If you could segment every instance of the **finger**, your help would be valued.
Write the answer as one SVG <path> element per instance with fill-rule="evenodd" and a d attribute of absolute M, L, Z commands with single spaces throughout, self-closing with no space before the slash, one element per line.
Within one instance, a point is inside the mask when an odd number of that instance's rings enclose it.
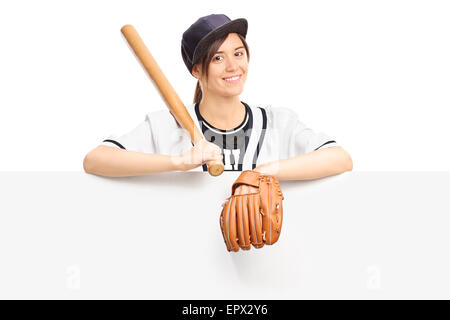
<path fill-rule="evenodd" d="M 249 230 L 251 243 L 254 245 L 257 241 L 255 225 L 254 208 L 254 195 L 249 195 L 248 198 L 248 206 L 249 226 Z"/>
<path fill-rule="evenodd" d="M 265 246 L 264 245 L 264 238 L 262 224 L 261 207 L 260 202 L 260 198 L 259 194 L 254 196 L 254 204 L 255 208 L 254 212 L 255 222 L 255 227 L 257 238 L 257 243 L 259 247 Z"/>
<path fill-rule="evenodd" d="M 211 142 L 207 142 L 204 147 L 204 150 L 210 152 L 212 154 L 222 154 L 222 148 L 221 148 L 217 145 L 216 144 Z"/>
<path fill-rule="evenodd" d="M 260 197 L 264 199 L 260 204 L 261 208 L 262 224 L 263 240 L 265 244 L 273 244 L 272 237 L 272 230 L 271 213 L 274 212 L 274 201 L 271 190 L 271 184 L 267 181 L 261 181 L 259 187 L 259 191 L 262 196 Z M 272 195 L 272 200 L 271 198 Z"/>
<path fill-rule="evenodd" d="M 242 197 L 240 196 L 232 196 L 235 200 L 236 221 L 237 236 L 238 240 L 237 239 L 238 244 L 241 248 L 243 247 L 242 242 L 243 244 L 244 235 L 242 219 L 241 203 Z"/>
<path fill-rule="evenodd" d="M 215 145 L 215 154 L 221 156 L 222 156 L 222 152 L 223 154 L 222 148 L 218 147 L 220 146 Z"/>
<path fill-rule="evenodd" d="M 246 194 L 238 197 L 239 199 L 238 206 L 238 213 L 240 213 L 240 223 L 239 227 L 243 230 L 239 236 L 239 243 L 240 247 L 244 250 L 248 250 L 251 249 L 250 241 L 249 228 L 248 209 L 247 198 Z"/>
<path fill-rule="evenodd" d="M 230 201 L 230 207 L 228 211 L 229 212 L 228 227 L 228 240 L 230 243 L 232 252 L 233 251 L 239 251 L 239 246 L 237 241 L 236 224 L 236 197 L 231 197 L 229 201 Z"/>
<path fill-rule="evenodd" d="M 231 251 L 231 244 L 229 240 L 229 228 L 230 206 L 230 201 L 227 201 L 222 205 L 223 207 L 220 218 L 220 224 L 224 241 L 226 245 L 228 251 Z"/>
<path fill-rule="evenodd" d="M 223 159 L 223 155 L 221 153 L 214 150 L 210 152 L 209 153 L 208 158 L 210 159 L 208 160 L 217 161 L 222 161 Z"/>
<path fill-rule="evenodd" d="M 248 196 L 248 206 L 249 226 L 250 232 L 251 242 L 255 248 L 260 248 L 264 246 L 262 239 L 259 211 L 257 211 L 257 204 L 256 202 L 257 196 L 252 194 Z M 256 232 L 258 228 L 259 232 Z"/>
<path fill-rule="evenodd" d="M 224 201 L 221 206 L 224 207 L 224 206 L 227 202 L 227 200 L 224 200 Z"/>
<path fill-rule="evenodd" d="M 272 244 L 270 240 L 271 234 L 271 222 L 269 217 L 269 213 L 265 210 L 266 207 L 262 205 L 261 213 L 262 221 L 262 226 L 263 240 L 265 244 Z"/>
<path fill-rule="evenodd" d="M 222 161 L 223 157 L 223 155 L 222 154 L 217 152 L 217 151 L 212 150 L 208 150 L 203 153 L 203 156 L 206 161 Z"/>
<path fill-rule="evenodd" d="M 275 218 L 273 221 L 274 228 L 274 232 L 272 236 L 272 243 L 273 243 L 277 242 L 280 236 L 282 224 L 283 216 L 283 208 L 281 198 L 280 198 L 277 203 L 276 208 Z"/>
<path fill-rule="evenodd" d="M 259 189 L 256 187 L 251 186 L 247 185 L 242 185 L 243 189 L 242 190 L 242 194 L 252 194 L 259 193 Z"/>

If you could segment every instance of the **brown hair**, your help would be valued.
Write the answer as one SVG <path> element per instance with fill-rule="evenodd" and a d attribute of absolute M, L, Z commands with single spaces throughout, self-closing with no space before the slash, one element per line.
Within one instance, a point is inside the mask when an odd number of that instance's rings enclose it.
<path fill-rule="evenodd" d="M 213 57 L 227 37 L 228 34 L 218 39 L 212 43 L 207 52 L 200 60 L 198 63 L 200 63 L 202 67 L 202 72 L 204 72 L 206 76 L 206 79 L 208 79 L 208 70 L 209 64 Z M 202 93 L 199 80 L 198 80 L 196 85 L 193 102 L 194 103 L 200 102 L 202 98 Z M 238 35 L 242 42 L 246 51 L 247 57 L 248 62 L 250 60 L 250 54 L 249 49 L 245 39 L 242 35 L 238 34 Z"/>

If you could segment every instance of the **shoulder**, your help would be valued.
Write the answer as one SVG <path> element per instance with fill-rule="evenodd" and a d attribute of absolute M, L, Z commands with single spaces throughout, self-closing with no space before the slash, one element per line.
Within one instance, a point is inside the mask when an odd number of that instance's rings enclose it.
<path fill-rule="evenodd" d="M 267 106 L 266 109 L 267 112 L 272 114 L 274 117 L 281 118 L 287 118 L 298 117 L 297 113 L 293 110 L 289 108 L 285 107 Z"/>
<path fill-rule="evenodd" d="M 149 123 L 152 127 L 156 127 L 160 128 L 162 127 L 175 128 L 179 125 L 178 124 L 168 109 L 161 109 L 159 110 L 150 112 L 145 115 L 145 121 Z"/>
<path fill-rule="evenodd" d="M 146 121 L 151 122 L 151 124 L 161 126 L 179 127 L 179 125 L 172 114 L 171 113 L 169 109 L 165 108 L 166 109 L 161 109 L 147 113 L 145 117 Z M 190 104 L 192 105 L 186 105 L 186 108 L 191 115 L 194 110 L 195 104 Z"/>
<path fill-rule="evenodd" d="M 158 121 L 169 121 L 171 117 L 169 110 L 165 109 L 161 109 L 159 110 L 153 111 L 146 114 L 145 119 L 151 121 L 155 122 Z"/>
<path fill-rule="evenodd" d="M 297 113 L 293 110 L 289 108 L 285 107 L 276 106 L 259 104 L 248 104 L 252 111 L 257 111 L 257 109 L 263 109 L 267 115 L 280 118 L 281 117 L 297 117 Z"/>
<path fill-rule="evenodd" d="M 261 112 L 257 109 L 263 109 L 268 122 L 269 126 L 276 128 L 284 128 L 290 124 L 294 123 L 298 120 L 298 116 L 296 112 L 290 108 L 284 107 L 275 106 L 267 105 L 253 105 L 252 108 L 253 112 Z"/>

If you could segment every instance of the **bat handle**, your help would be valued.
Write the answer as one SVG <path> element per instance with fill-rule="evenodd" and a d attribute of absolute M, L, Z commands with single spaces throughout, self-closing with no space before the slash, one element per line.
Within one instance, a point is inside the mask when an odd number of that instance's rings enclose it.
<path fill-rule="evenodd" d="M 222 161 L 218 160 L 211 160 L 206 162 L 207 168 L 208 166 L 208 171 L 211 176 L 218 176 L 222 174 L 224 170 L 224 165 Z M 195 145 L 201 141 L 202 140 L 206 140 L 205 138 L 199 129 L 195 126 L 193 122 L 192 123 L 192 124 L 187 127 L 189 133 L 192 138 L 192 141 L 196 141 L 194 143 Z"/>
<path fill-rule="evenodd" d="M 208 163 L 207 161 L 208 171 L 211 176 L 217 176 L 223 173 L 224 169 L 224 164 L 220 161 L 209 161 Z"/>

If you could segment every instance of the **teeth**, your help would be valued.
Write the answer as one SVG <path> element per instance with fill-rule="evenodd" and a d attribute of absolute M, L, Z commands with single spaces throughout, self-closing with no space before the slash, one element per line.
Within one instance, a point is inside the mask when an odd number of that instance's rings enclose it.
<path fill-rule="evenodd" d="M 226 78 L 223 80 L 229 81 L 233 81 L 239 79 L 239 76 L 235 76 L 237 77 L 227 78 Z"/>

